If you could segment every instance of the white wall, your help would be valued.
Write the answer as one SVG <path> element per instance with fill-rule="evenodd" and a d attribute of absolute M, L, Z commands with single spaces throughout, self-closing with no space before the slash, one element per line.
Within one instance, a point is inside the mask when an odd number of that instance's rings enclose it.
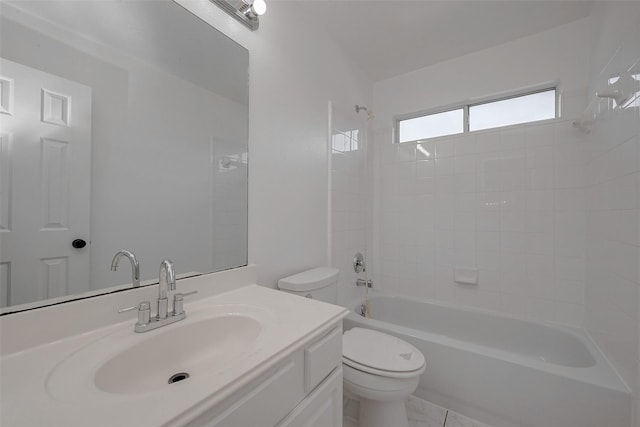
<path fill-rule="evenodd" d="M 382 288 L 424 297 L 506 312 L 514 315 L 581 325 L 584 305 L 584 207 L 583 147 L 576 141 L 581 136 L 566 119 L 576 116 L 585 107 L 589 65 L 588 21 L 584 19 L 542 33 L 379 82 L 374 85 L 376 202 L 375 229 L 375 276 Z M 511 127 L 431 140 L 423 146 L 432 156 L 427 157 L 412 144 L 391 145 L 393 116 L 441 107 L 555 81 L 560 82 L 563 119 L 537 124 Z M 480 285 L 473 287 L 453 283 L 454 266 L 480 269 Z"/>
<path fill-rule="evenodd" d="M 292 2 L 270 2 L 257 32 L 251 32 L 206 0 L 177 0 L 181 4 L 250 50 L 249 221 L 249 262 L 259 264 L 259 284 L 274 286 L 279 278 L 309 268 L 328 264 L 328 151 L 328 120 L 327 103 L 331 100 L 337 105 L 349 106 L 357 104 L 371 105 L 371 85 L 318 24 L 298 14 Z"/>
<path fill-rule="evenodd" d="M 594 32 L 591 42 L 593 49 L 590 70 L 590 94 L 599 115 L 587 140 L 588 153 L 586 180 L 587 233 L 586 246 L 586 297 L 585 326 L 634 393 L 635 399 L 634 427 L 640 425 L 640 99 L 623 109 L 615 107 L 611 101 L 594 100 L 593 94 L 597 88 L 606 86 L 608 79 L 630 69 L 633 74 L 640 74 L 640 4 L 631 2 L 621 3 L 605 3 L 597 5 L 592 16 Z"/>

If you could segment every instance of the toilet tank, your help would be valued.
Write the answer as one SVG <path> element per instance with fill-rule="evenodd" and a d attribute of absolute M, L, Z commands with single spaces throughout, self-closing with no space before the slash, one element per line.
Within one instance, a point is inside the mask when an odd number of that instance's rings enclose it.
<path fill-rule="evenodd" d="M 283 278 L 278 281 L 278 288 L 284 291 L 299 295 L 304 297 L 316 299 L 321 301 L 336 304 L 337 302 L 337 289 L 339 270 L 334 268 L 326 267 L 320 267 L 314 269 L 305 271 L 294 275 Z"/>

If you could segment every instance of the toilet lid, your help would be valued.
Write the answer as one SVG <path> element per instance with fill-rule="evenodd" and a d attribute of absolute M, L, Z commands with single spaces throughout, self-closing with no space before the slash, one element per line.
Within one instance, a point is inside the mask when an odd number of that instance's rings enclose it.
<path fill-rule="evenodd" d="M 407 342 L 393 336 L 373 330 L 356 327 L 343 333 L 343 359 L 345 363 L 351 364 L 357 369 L 359 365 L 381 371 L 401 373 L 421 370 L 425 364 L 425 358 L 419 350 Z"/>

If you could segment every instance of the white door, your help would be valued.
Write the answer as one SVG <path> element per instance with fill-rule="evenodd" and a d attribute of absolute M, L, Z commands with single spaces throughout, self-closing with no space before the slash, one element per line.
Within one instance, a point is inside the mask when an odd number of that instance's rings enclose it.
<path fill-rule="evenodd" d="M 17 63 L 0 58 L 0 286 L 0 307 L 15 305 L 89 290 L 90 193 L 91 107 L 91 88 Z M 76 246 L 82 246 L 81 240 L 87 244 L 82 249 L 71 246 L 77 238 Z"/>

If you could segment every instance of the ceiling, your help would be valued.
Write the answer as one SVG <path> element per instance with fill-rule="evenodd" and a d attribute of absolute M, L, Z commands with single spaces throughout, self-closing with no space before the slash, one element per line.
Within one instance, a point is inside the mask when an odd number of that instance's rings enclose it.
<path fill-rule="evenodd" d="M 384 1 L 364 0 L 306 0 L 290 2 L 304 15 L 321 24 L 354 61 L 364 70 L 374 82 L 402 74 L 440 62 L 501 44 L 583 18 L 590 14 L 594 2 L 578 0 L 511 0 L 507 1 L 463 0 L 432 1 L 428 0 L 388 0 Z"/>

